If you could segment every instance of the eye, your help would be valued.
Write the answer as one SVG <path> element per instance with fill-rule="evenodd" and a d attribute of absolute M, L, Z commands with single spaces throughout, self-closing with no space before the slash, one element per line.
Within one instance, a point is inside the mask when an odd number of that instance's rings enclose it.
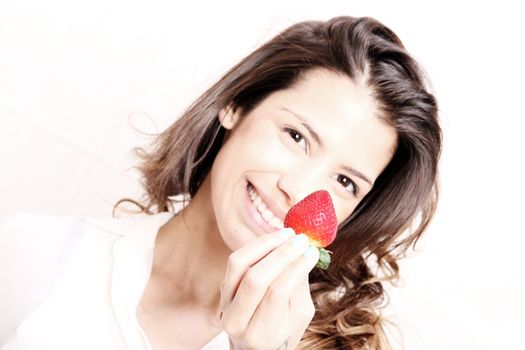
<path fill-rule="evenodd" d="M 301 133 L 294 129 L 290 128 L 284 128 L 284 130 L 290 137 L 295 143 L 299 144 L 299 146 L 305 150 L 307 149 L 307 142 L 303 135 Z"/>
<path fill-rule="evenodd" d="M 355 196 L 358 194 L 358 188 L 354 182 L 348 177 L 344 175 L 340 174 L 336 174 L 332 177 L 345 188 L 345 190 L 351 193 Z"/>

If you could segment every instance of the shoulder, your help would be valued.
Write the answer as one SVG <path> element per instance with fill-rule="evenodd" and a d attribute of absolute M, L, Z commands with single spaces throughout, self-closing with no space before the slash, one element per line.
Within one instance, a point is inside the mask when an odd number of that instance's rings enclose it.
<path fill-rule="evenodd" d="M 8 276 L 20 280 L 19 276 L 26 276 L 25 280 L 31 281 L 33 276 L 47 276 L 63 266 L 73 257 L 84 257 L 88 261 L 92 261 L 94 256 L 98 259 L 111 259 L 114 244 L 124 238 L 139 242 L 152 240 L 158 228 L 172 217 L 173 213 L 164 213 L 153 215 L 144 215 L 122 218 L 101 218 L 97 219 L 74 217 L 60 217 L 49 215 L 26 213 L 21 213 L 6 219 L 0 229 L 0 283 Z"/>
<path fill-rule="evenodd" d="M 72 222 L 79 221 L 79 219 L 74 217 L 60 217 L 49 215 L 30 213 L 19 213 L 6 218 L 0 221 L 0 232 L 5 235 L 13 232 L 21 233 L 34 230 L 44 229 L 49 227 L 54 228 L 60 228 Z"/>
<path fill-rule="evenodd" d="M 2 313 L 0 320 L 0 343 L 49 296 L 68 267 L 79 264 L 88 270 L 102 264 L 105 269 L 112 267 L 113 247 L 116 242 L 131 242 L 139 245 L 156 231 L 156 227 L 160 227 L 172 217 L 173 213 L 166 213 L 120 218 L 112 218 L 92 219 L 76 217 L 65 217 L 28 213 L 20 213 L 2 221 L 0 228 L 0 296 L 0 309 Z"/>
<path fill-rule="evenodd" d="M 90 218 L 84 219 L 86 225 L 92 230 L 102 232 L 108 234 L 115 235 L 119 237 L 139 234 L 140 233 L 149 228 L 160 227 L 175 215 L 171 212 L 165 212 L 151 215 L 142 214 L 132 215 L 124 217 L 112 218 L 100 218 L 96 219 Z"/>
<path fill-rule="evenodd" d="M 0 280 L 8 267 L 9 271 L 17 271 L 26 275 L 39 274 L 45 270 L 50 270 L 52 266 L 63 263 L 77 251 L 105 251 L 109 253 L 114 243 L 124 236 L 149 236 L 147 232 L 153 232 L 172 217 L 173 213 L 164 213 L 153 215 L 145 215 L 122 218 L 99 218 L 61 217 L 49 215 L 26 213 L 20 213 L 5 220 L 0 227 Z"/>
<path fill-rule="evenodd" d="M 75 235 L 71 234 L 79 224 L 79 219 L 73 218 L 62 218 L 45 215 L 21 213 L 4 220 L 0 229 L 0 285 L 0 308 L 4 316 L 0 319 L 0 344 L 5 336 L 12 332 L 19 323 L 36 308 L 49 292 L 56 274 L 67 257 L 67 252 L 76 244 Z"/>
<path fill-rule="evenodd" d="M 35 287 L 34 281 L 38 281 L 62 264 L 76 245 L 84 230 L 85 223 L 82 219 L 74 217 L 59 217 L 47 215 L 28 213 L 21 213 L 4 220 L 0 229 L 0 280 L 8 290 L 10 286 L 28 284 L 26 287 Z M 31 288 L 27 291 L 35 289 Z"/>
<path fill-rule="evenodd" d="M 0 228 L 0 256 L 5 257 L 11 254 L 33 255 L 38 251 L 42 252 L 55 246 L 59 242 L 61 242 L 82 226 L 82 219 L 72 217 L 64 218 L 46 215 L 27 213 L 20 213 L 6 219 Z M 34 256 L 37 258 L 38 254 Z"/>
<path fill-rule="evenodd" d="M 47 242 L 44 247 L 62 240 L 69 236 L 78 236 L 79 234 L 89 232 L 90 235 L 101 236 L 106 236 L 110 239 L 117 239 L 123 236 L 136 233 L 145 227 L 162 225 L 172 217 L 174 213 L 165 212 L 152 215 L 137 215 L 120 218 L 97 218 L 63 217 L 50 215 L 30 213 L 20 213 L 0 221 L 0 247 L 4 244 L 30 240 L 33 244 L 37 241 Z"/>

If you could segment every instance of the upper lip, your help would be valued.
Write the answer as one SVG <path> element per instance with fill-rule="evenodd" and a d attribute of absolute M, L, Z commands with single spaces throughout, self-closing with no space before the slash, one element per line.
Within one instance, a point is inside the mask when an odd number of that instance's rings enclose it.
<path fill-rule="evenodd" d="M 278 218 L 282 221 L 284 221 L 285 216 L 286 212 L 280 208 L 278 204 L 267 195 L 256 187 L 253 183 L 249 182 L 254 189 L 257 194 L 262 200 L 268 209 L 272 212 L 274 216 Z"/>

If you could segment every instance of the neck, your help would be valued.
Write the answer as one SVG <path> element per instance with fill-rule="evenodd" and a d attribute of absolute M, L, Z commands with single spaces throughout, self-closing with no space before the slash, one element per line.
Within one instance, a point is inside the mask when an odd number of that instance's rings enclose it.
<path fill-rule="evenodd" d="M 204 181 L 198 192 L 189 204 L 183 210 L 160 229 L 156 240 L 152 276 L 158 283 L 161 296 L 165 303 L 173 304 L 190 303 L 208 308 L 218 308 L 220 300 L 220 285 L 224 277 L 227 259 L 231 252 L 224 242 L 217 228 L 209 198 L 209 181 Z"/>

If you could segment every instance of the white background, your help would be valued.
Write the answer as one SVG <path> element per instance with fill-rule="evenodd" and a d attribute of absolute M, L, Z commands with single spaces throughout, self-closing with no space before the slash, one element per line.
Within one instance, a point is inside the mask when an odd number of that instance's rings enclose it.
<path fill-rule="evenodd" d="M 521 335 L 525 328 L 525 266 L 523 262 L 524 170 L 524 47 L 523 10 L 506 1 L 460 3 L 388 1 L 369 3 L 362 1 L 327 1 L 317 2 L 271 0 L 241 3 L 193 1 L 189 3 L 117 0 L 66 1 L 66 0 L 0 1 L 0 217 L 21 211 L 109 218 L 114 201 L 127 196 L 137 198 L 141 193 L 130 148 L 145 145 L 150 140 L 133 130 L 133 126 L 145 132 L 161 131 L 173 121 L 185 107 L 238 60 L 282 29 L 301 19 L 324 19 L 338 15 L 373 16 L 393 29 L 430 75 L 440 104 L 445 140 L 441 166 L 442 194 L 439 209 L 433 224 L 410 258 L 401 263 L 403 278 L 398 288 L 390 292 L 391 302 L 385 312 L 404 336 L 396 336 L 396 348 L 413 350 L 454 349 L 524 349 Z"/>

